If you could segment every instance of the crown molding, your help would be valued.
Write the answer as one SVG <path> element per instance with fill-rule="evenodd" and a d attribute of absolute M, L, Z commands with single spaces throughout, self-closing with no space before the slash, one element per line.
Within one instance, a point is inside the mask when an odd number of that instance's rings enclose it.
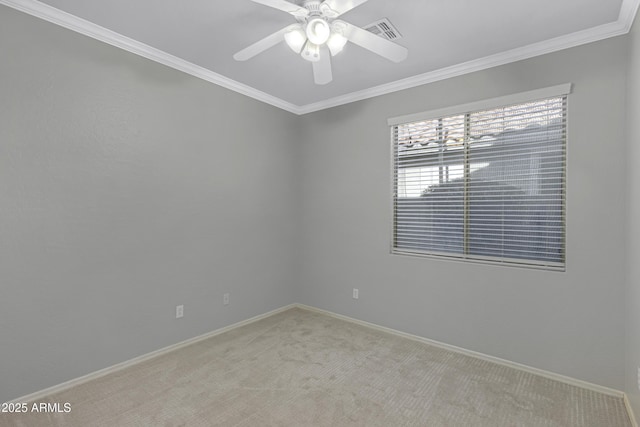
<path fill-rule="evenodd" d="M 618 20 L 619 23 L 624 24 L 626 29 L 626 34 L 630 31 L 634 22 L 640 4 L 640 0 L 623 0 Z"/>
<path fill-rule="evenodd" d="M 429 72 L 371 88 L 303 106 L 299 114 L 306 114 L 403 90 L 495 67 L 570 48 L 616 36 L 627 34 L 630 31 L 640 0 L 624 0 L 624 4 L 631 3 L 625 14 L 625 21 L 618 21 L 526 46 Z"/>
<path fill-rule="evenodd" d="M 0 4 L 4 5 L 103 42 L 140 56 L 183 72 L 225 88 L 298 115 L 299 107 L 293 104 L 276 97 L 187 61 L 135 40 L 58 9 L 35 0 L 0 0 Z"/>
<path fill-rule="evenodd" d="M 518 61 L 617 36 L 627 34 L 631 29 L 640 4 L 640 0 L 623 0 L 619 16 L 617 21 L 552 39 L 462 63 L 359 91 L 301 106 L 289 102 L 209 70 L 110 30 L 35 0 L 0 0 L 0 4 L 7 6 L 143 57 L 284 110 L 298 115 L 302 115 L 411 88 Z"/>

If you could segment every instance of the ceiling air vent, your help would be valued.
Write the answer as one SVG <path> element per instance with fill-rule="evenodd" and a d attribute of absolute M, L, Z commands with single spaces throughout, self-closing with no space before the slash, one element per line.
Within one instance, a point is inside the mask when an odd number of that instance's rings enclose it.
<path fill-rule="evenodd" d="M 364 27 L 364 29 L 374 34 L 384 38 L 388 40 L 393 41 L 398 39 L 402 37 L 398 31 L 391 23 L 388 19 L 385 18 L 368 25 Z"/>

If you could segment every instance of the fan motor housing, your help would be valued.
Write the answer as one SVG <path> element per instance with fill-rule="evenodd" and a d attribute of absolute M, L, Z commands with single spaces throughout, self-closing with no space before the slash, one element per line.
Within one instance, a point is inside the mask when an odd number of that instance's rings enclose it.
<path fill-rule="evenodd" d="M 321 2 L 318 0 L 307 0 L 305 1 L 304 1 L 303 5 L 310 13 L 312 15 L 316 14 L 319 15 L 321 14 L 320 7 Z"/>

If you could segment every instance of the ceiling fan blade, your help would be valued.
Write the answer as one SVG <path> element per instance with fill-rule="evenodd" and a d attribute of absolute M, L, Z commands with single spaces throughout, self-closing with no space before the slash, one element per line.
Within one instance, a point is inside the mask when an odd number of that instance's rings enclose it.
<path fill-rule="evenodd" d="M 309 11 L 305 8 L 297 5 L 285 0 L 251 0 L 257 3 L 277 9 L 288 13 L 294 16 L 303 18 L 309 16 Z"/>
<path fill-rule="evenodd" d="M 233 58 L 238 61 L 245 61 L 274 46 L 284 40 L 284 34 L 293 26 L 288 26 L 262 39 L 240 51 L 235 54 Z"/>
<path fill-rule="evenodd" d="M 321 8 L 328 6 L 335 14 L 332 14 L 334 18 L 347 12 L 364 3 L 369 0 L 326 0 L 322 3 Z"/>
<path fill-rule="evenodd" d="M 408 50 L 404 47 L 373 34 L 363 29 L 343 21 L 335 21 L 345 25 L 344 36 L 351 42 L 375 53 L 393 62 L 400 62 L 406 59 L 408 55 Z"/>
<path fill-rule="evenodd" d="M 320 61 L 312 62 L 313 68 L 314 80 L 316 84 L 320 85 L 324 85 L 332 81 L 332 77 L 331 56 L 329 50 L 325 47 L 320 48 Z"/>

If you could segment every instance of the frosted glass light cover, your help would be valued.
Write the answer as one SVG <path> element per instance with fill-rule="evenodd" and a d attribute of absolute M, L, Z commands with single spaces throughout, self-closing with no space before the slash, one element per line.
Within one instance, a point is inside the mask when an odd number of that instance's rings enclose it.
<path fill-rule="evenodd" d="M 284 35 L 285 40 L 287 44 L 295 53 L 299 54 L 304 46 L 307 40 L 306 35 L 301 25 L 293 28 Z"/>
<path fill-rule="evenodd" d="M 323 19 L 319 18 L 315 18 L 310 20 L 307 24 L 306 33 L 308 38 L 313 44 L 317 45 L 321 45 L 327 42 L 331 34 L 331 30 L 329 24 Z"/>

